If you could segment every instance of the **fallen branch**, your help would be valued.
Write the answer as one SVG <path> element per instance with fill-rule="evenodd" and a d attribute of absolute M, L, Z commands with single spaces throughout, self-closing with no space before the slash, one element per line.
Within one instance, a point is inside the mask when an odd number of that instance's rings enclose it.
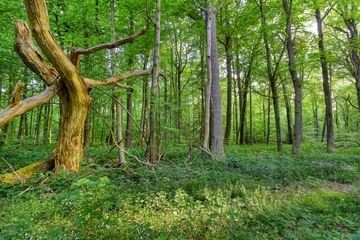
<path fill-rule="evenodd" d="M 19 196 L 25 193 L 25 192 L 34 190 L 41 186 L 41 185 L 50 178 L 46 177 L 38 186 L 34 187 L 30 188 L 32 187 L 29 187 L 17 195 Z"/>
<path fill-rule="evenodd" d="M 17 180 L 25 180 L 35 173 L 39 172 L 43 172 L 44 173 L 50 170 L 54 170 L 54 159 L 52 155 L 51 157 L 41 160 L 31 164 L 11 173 L 1 174 L 0 177 L 0 183 L 12 183 Z"/>
<path fill-rule="evenodd" d="M 22 179 L 20 177 L 13 168 L 6 160 L 3 156 L 2 159 L 10 168 L 14 174 L 14 176 L 15 174 L 19 181 L 20 180 Z"/>
<path fill-rule="evenodd" d="M 143 164 L 147 166 L 152 168 L 152 170 L 155 166 L 153 164 L 141 161 L 139 158 L 133 155 L 128 153 L 129 152 L 124 151 L 125 154 L 134 159 L 138 162 L 138 163 Z"/>

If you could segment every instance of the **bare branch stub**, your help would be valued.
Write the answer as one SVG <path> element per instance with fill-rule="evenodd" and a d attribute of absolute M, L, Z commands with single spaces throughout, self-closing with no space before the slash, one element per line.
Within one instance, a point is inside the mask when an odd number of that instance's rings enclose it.
<path fill-rule="evenodd" d="M 79 64 L 79 59 L 80 55 L 89 55 L 95 52 L 105 49 L 111 49 L 119 47 L 124 44 L 133 42 L 133 41 L 147 32 L 147 28 L 143 28 L 143 29 L 136 33 L 126 38 L 118 40 L 118 41 L 112 43 L 108 43 L 100 44 L 90 48 L 86 49 L 80 49 L 82 48 L 77 49 L 73 46 L 70 53 L 70 59 L 71 61 L 74 65 L 76 68 Z"/>
<path fill-rule="evenodd" d="M 137 71 L 129 71 L 123 74 L 114 76 L 114 77 L 109 78 L 104 81 L 95 80 L 93 79 L 85 78 L 85 82 L 90 85 L 93 86 L 116 86 L 117 84 L 117 82 L 122 81 L 131 77 L 139 76 L 143 75 L 147 75 L 152 73 L 152 70 L 139 70 Z"/>
<path fill-rule="evenodd" d="M 14 91 L 12 93 L 10 100 L 10 108 L 11 108 L 19 104 L 20 100 L 20 98 L 21 92 L 25 85 L 23 82 L 19 81 L 16 85 Z"/>

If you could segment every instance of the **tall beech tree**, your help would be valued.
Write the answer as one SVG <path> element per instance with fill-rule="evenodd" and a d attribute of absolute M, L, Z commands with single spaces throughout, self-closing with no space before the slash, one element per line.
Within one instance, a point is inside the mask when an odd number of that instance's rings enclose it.
<path fill-rule="evenodd" d="M 204 133 L 203 148 L 208 150 L 208 142 L 210 136 L 210 150 L 213 155 L 220 159 L 224 157 L 224 143 L 222 129 L 222 113 L 221 102 L 220 81 L 219 64 L 218 60 L 219 56 L 218 54 L 216 24 L 216 14 L 217 10 L 215 7 L 213 1 L 207 4 L 206 8 L 202 7 L 195 1 L 194 1 L 198 8 L 205 12 L 207 43 L 206 57 L 207 61 L 207 80 L 205 94 L 205 103 L 204 126 Z"/>
<path fill-rule="evenodd" d="M 26 23 L 19 20 L 15 20 L 15 26 L 16 38 L 14 46 L 17 53 L 26 65 L 39 76 L 42 81 L 48 86 L 42 93 L 28 99 L 20 100 L 20 95 L 22 83 L 20 81 L 12 94 L 10 105 L 6 108 L 0 111 L 0 128 L 16 117 L 28 110 L 45 103 L 58 95 L 62 103 L 62 111 L 61 128 L 58 142 L 53 155 L 50 159 L 54 161 L 55 170 L 75 171 L 79 171 L 81 166 L 79 159 L 83 157 L 83 148 L 82 144 L 84 123 L 87 115 L 92 98 L 89 91 L 96 86 L 117 86 L 127 88 L 131 88 L 128 86 L 120 85 L 118 82 L 131 77 L 140 75 L 151 74 L 151 70 L 130 71 L 120 75 L 116 75 L 103 81 L 87 78 L 81 75 L 78 70 L 81 55 L 89 55 L 100 50 L 117 48 L 124 44 L 134 41 L 135 39 L 144 34 L 147 30 L 143 29 L 130 37 L 110 43 L 101 44 L 87 49 L 80 49 L 72 47 L 69 58 L 55 40 L 51 32 L 45 0 L 24 0 L 27 14 L 30 24 L 30 29 Z M 43 59 L 42 55 L 33 42 L 30 32 L 31 30 L 38 45 L 52 66 L 51 66 Z"/>

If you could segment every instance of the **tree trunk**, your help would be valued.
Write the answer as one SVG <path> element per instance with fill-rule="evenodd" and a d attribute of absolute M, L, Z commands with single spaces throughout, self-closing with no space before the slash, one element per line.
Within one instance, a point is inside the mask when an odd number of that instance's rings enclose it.
<path fill-rule="evenodd" d="M 73 48 L 70 53 L 70 58 L 68 58 L 63 50 L 59 47 L 51 33 L 46 5 L 44 0 L 24 0 L 31 28 L 37 43 L 48 60 L 44 60 L 40 52 L 32 41 L 32 39 L 29 28 L 26 23 L 18 20 L 15 21 L 16 38 L 14 48 L 17 53 L 24 63 L 44 81 L 49 86 L 46 90 L 36 96 L 29 98 L 20 101 L 19 97 L 21 88 L 15 93 L 10 106 L 0 111 L 0 127 L 6 125 L 14 118 L 35 107 L 40 106 L 54 98 L 54 96 L 59 95 L 61 103 L 61 122 L 58 142 L 53 154 L 54 164 L 56 172 L 63 170 L 71 172 L 80 170 L 80 160 L 83 155 L 83 147 L 82 143 L 84 126 L 85 121 L 92 99 L 88 91 L 94 86 L 118 86 L 117 82 L 133 76 L 137 76 L 151 74 L 151 71 L 146 70 L 138 71 L 132 71 L 112 77 L 103 81 L 85 78 L 77 71 L 77 67 L 80 61 L 80 55 L 88 55 L 94 52 L 104 49 L 112 49 L 135 40 L 135 39 L 144 34 L 147 30 L 143 29 L 137 33 L 127 38 L 115 42 L 102 44 L 93 47 L 89 49 L 79 49 Z M 130 89 L 131 87 L 121 85 L 125 88 Z M 47 62 L 50 62 L 53 66 L 52 68 Z"/>
<path fill-rule="evenodd" d="M 133 113 L 132 106 L 132 94 L 129 90 L 127 93 L 127 108 L 126 128 L 126 132 L 125 139 L 126 137 L 125 144 L 125 148 L 129 148 L 131 147 L 132 139 L 132 134 L 131 136 L 132 128 L 132 111 Z"/>
<path fill-rule="evenodd" d="M 295 120 L 294 135 L 294 139 L 292 149 L 292 153 L 297 154 L 301 152 L 302 132 L 302 82 L 298 75 L 296 67 L 296 63 L 295 54 L 292 36 L 292 24 L 291 20 L 293 15 L 292 12 L 292 5 L 294 1 L 290 0 L 288 5 L 288 0 L 282 0 L 284 9 L 286 14 L 286 23 L 287 45 L 289 64 L 288 62 L 290 74 L 292 78 L 295 96 L 294 98 L 295 106 Z"/>
<path fill-rule="evenodd" d="M 334 139 L 333 117 L 332 108 L 332 99 L 330 85 L 328 65 L 327 59 L 325 54 L 325 50 L 322 23 L 323 25 L 323 19 L 321 16 L 320 8 L 316 8 L 316 16 L 318 35 L 319 39 L 318 42 L 320 54 L 320 58 L 322 73 L 323 81 L 323 85 L 325 100 L 326 109 L 325 113 L 326 119 L 325 124 L 326 122 L 327 138 L 327 147 L 326 152 L 335 152 Z"/>
<path fill-rule="evenodd" d="M 267 71 L 268 77 L 270 84 L 270 90 L 271 88 L 273 102 L 275 119 L 276 129 L 276 134 L 277 148 L 278 152 L 282 152 L 281 126 L 280 121 L 280 113 L 278 101 L 277 85 L 276 83 L 278 75 L 278 70 L 284 51 L 284 47 L 282 50 L 278 59 L 276 60 L 275 67 L 272 66 L 272 58 L 271 49 L 267 32 L 267 29 L 263 29 L 263 39 L 266 52 Z M 261 0 L 258 5 L 260 11 L 261 17 L 261 23 L 263 27 L 267 26 L 265 13 L 264 10 L 263 1 Z"/>
<path fill-rule="evenodd" d="M 216 20 L 215 16 L 216 10 L 214 6 L 211 6 L 209 13 L 212 15 L 211 20 L 211 72 L 212 77 L 211 84 L 211 93 L 212 115 L 212 129 L 211 133 L 212 133 L 210 145 L 211 152 L 218 158 L 221 159 L 224 157 L 224 148 L 222 126 L 222 112 L 221 105 L 220 82 L 219 69 L 218 58 L 219 58 L 218 54 L 217 41 L 216 24 Z"/>
<path fill-rule="evenodd" d="M 147 137 L 148 123 L 148 116 L 149 100 L 149 96 L 148 92 L 149 92 L 148 82 L 148 78 L 146 77 L 144 77 L 142 83 L 142 100 L 141 119 L 141 125 L 140 123 L 141 131 L 140 135 L 141 133 L 140 139 L 143 141 L 147 142 L 146 135 Z M 143 70 L 146 70 L 149 58 L 149 54 L 147 52 L 144 56 Z"/>
<path fill-rule="evenodd" d="M 41 144 L 40 137 L 41 127 L 41 123 L 42 115 L 43 105 L 39 106 L 37 115 L 36 120 L 35 135 L 34 139 L 35 145 L 39 145 Z"/>
<path fill-rule="evenodd" d="M 113 99 L 115 107 L 115 119 L 116 125 L 115 123 L 116 135 L 116 139 L 115 139 L 118 151 L 118 157 L 121 164 L 126 164 L 126 162 L 124 152 L 124 144 L 122 130 L 122 108 L 121 103 L 120 94 L 118 90 L 118 87 L 115 86 L 113 89 Z M 114 0 L 110 0 L 110 18 L 111 38 L 111 42 L 115 42 L 115 4 Z M 111 73 L 112 77 L 116 76 L 116 53 L 114 49 L 110 49 L 111 61 Z"/>
<path fill-rule="evenodd" d="M 278 97 L 278 93 L 276 83 L 277 82 L 273 80 L 270 84 L 272 95 L 273 104 L 274 110 L 275 120 L 276 132 L 277 148 L 278 152 L 282 153 L 282 145 L 281 130 L 280 115 L 280 111 Z"/>
<path fill-rule="evenodd" d="M 61 124 L 61 130 L 57 146 L 54 153 L 55 170 L 80 171 L 80 160 L 82 157 L 82 140 L 84 123 L 89 106 L 91 102 L 91 98 L 88 93 L 88 88 L 82 76 L 77 71 L 75 67 L 60 48 L 51 34 L 45 1 L 43 0 L 25 0 L 25 4 L 29 20 L 35 39 L 42 50 L 59 74 L 58 76 L 64 84 L 67 91 L 61 92 L 60 97 L 63 103 L 63 116 Z"/>
<path fill-rule="evenodd" d="M 86 149 L 90 148 L 91 142 L 91 129 L 92 131 L 91 124 L 91 116 L 92 115 L 88 114 L 85 121 L 84 130 L 83 144 L 83 148 Z"/>
<path fill-rule="evenodd" d="M 287 131 L 288 138 L 288 142 L 289 144 L 293 144 L 293 138 L 292 125 L 291 108 L 290 100 L 286 89 L 286 85 L 283 81 L 282 83 L 282 86 L 284 99 L 286 112 L 287 125 L 288 133 Z"/>
<path fill-rule="evenodd" d="M 161 14 L 160 10 L 161 4 L 161 0 L 157 0 L 156 14 L 155 29 L 155 45 L 154 50 L 153 67 L 153 71 L 151 85 L 150 108 L 150 120 L 149 127 L 150 132 L 147 150 L 147 158 L 150 163 L 154 163 L 156 160 L 157 151 L 156 140 L 156 107 L 157 91 L 158 65 L 159 60 L 160 40 L 160 20 Z"/>
<path fill-rule="evenodd" d="M 27 116 L 26 118 L 26 113 L 25 113 L 20 116 L 20 120 L 18 134 L 18 146 L 16 147 L 20 148 L 22 145 L 23 140 L 24 138 L 26 122 Z M 27 81 L 29 73 L 28 74 L 28 69 L 26 66 L 24 69 L 24 76 L 23 81 L 25 85 L 26 85 L 28 81 Z M 24 95 L 21 97 L 25 98 L 27 97 L 27 93 L 26 88 L 25 88 L 22 95 Z M 0 93 L 2 88 L 0 85 Z M 0 100 L 1 102 L 1 97 Z M 0 108 L 1 110 L 1 106 Z"/>
<path fill-rule="evenodd" d="M 211 31 L 212 19 L 211 21 L 212 14 L 208 11 L 207 10 L 206 17 L 206 55 L 207 73 L 207 77 L 205 93 L 204 100 L 205 98 L 204 111 L 204 127 L 203 144 L 202 144 L 204 149 L 208 149 L 210 136 L 210 123 L 211 103 L 211 91 L 212 77 L 211 70 L 212 72 L 211 50 L 211 43 L 212 45 L 211 36 Z"/>
<path fill-rule="evenodd" d="M 226 59 L 227 79 L 227 94 L 226 115 L 225 133 L 224 138 L 224 144 L 228 145 L 230 140 L 231 133 L 232 113 L 232 59 L 231 52 L 230 52 L 232 48 L 232 40 L 230 35 L 225 36 L 225 41 L 224 45 L 226 53 Z"/>

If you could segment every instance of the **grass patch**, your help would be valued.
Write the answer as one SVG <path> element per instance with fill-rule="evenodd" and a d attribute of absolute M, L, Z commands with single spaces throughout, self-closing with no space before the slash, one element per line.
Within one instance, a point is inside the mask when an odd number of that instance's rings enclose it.
<path fill-rule="evenodd" d="M 227 158 L 222 161 L 204 159 L 200 152 L 194 152 L 193 159 L 185 160 L 186 150 L 176 148 L 165 155 L 163 161 L 157 164 L 153 170 L 130 160 L 125 169 L 110 168 L 113 157 L 111 153 L 106 156 L 106 149 L 98 148 L 89 151 L 85 154 L 95 160 L 90 163 L 86 163 L 83 172 L 69 175 L 61 174 L 55 177 L 52 173 L 35 175 L 27 183 L 5 184 L 0 185 L 0 239 L 360 239 L 360 204 L 359 157 L 356 151 L 339 152 L 330 155 L 316 152 L 295 156 L 275 153 L 271 148 L 265 149 L 250 147 L 232 147 L 227 150 Z M 142 151 L 133 149 L 132 154 L 142 157 Z"/>

